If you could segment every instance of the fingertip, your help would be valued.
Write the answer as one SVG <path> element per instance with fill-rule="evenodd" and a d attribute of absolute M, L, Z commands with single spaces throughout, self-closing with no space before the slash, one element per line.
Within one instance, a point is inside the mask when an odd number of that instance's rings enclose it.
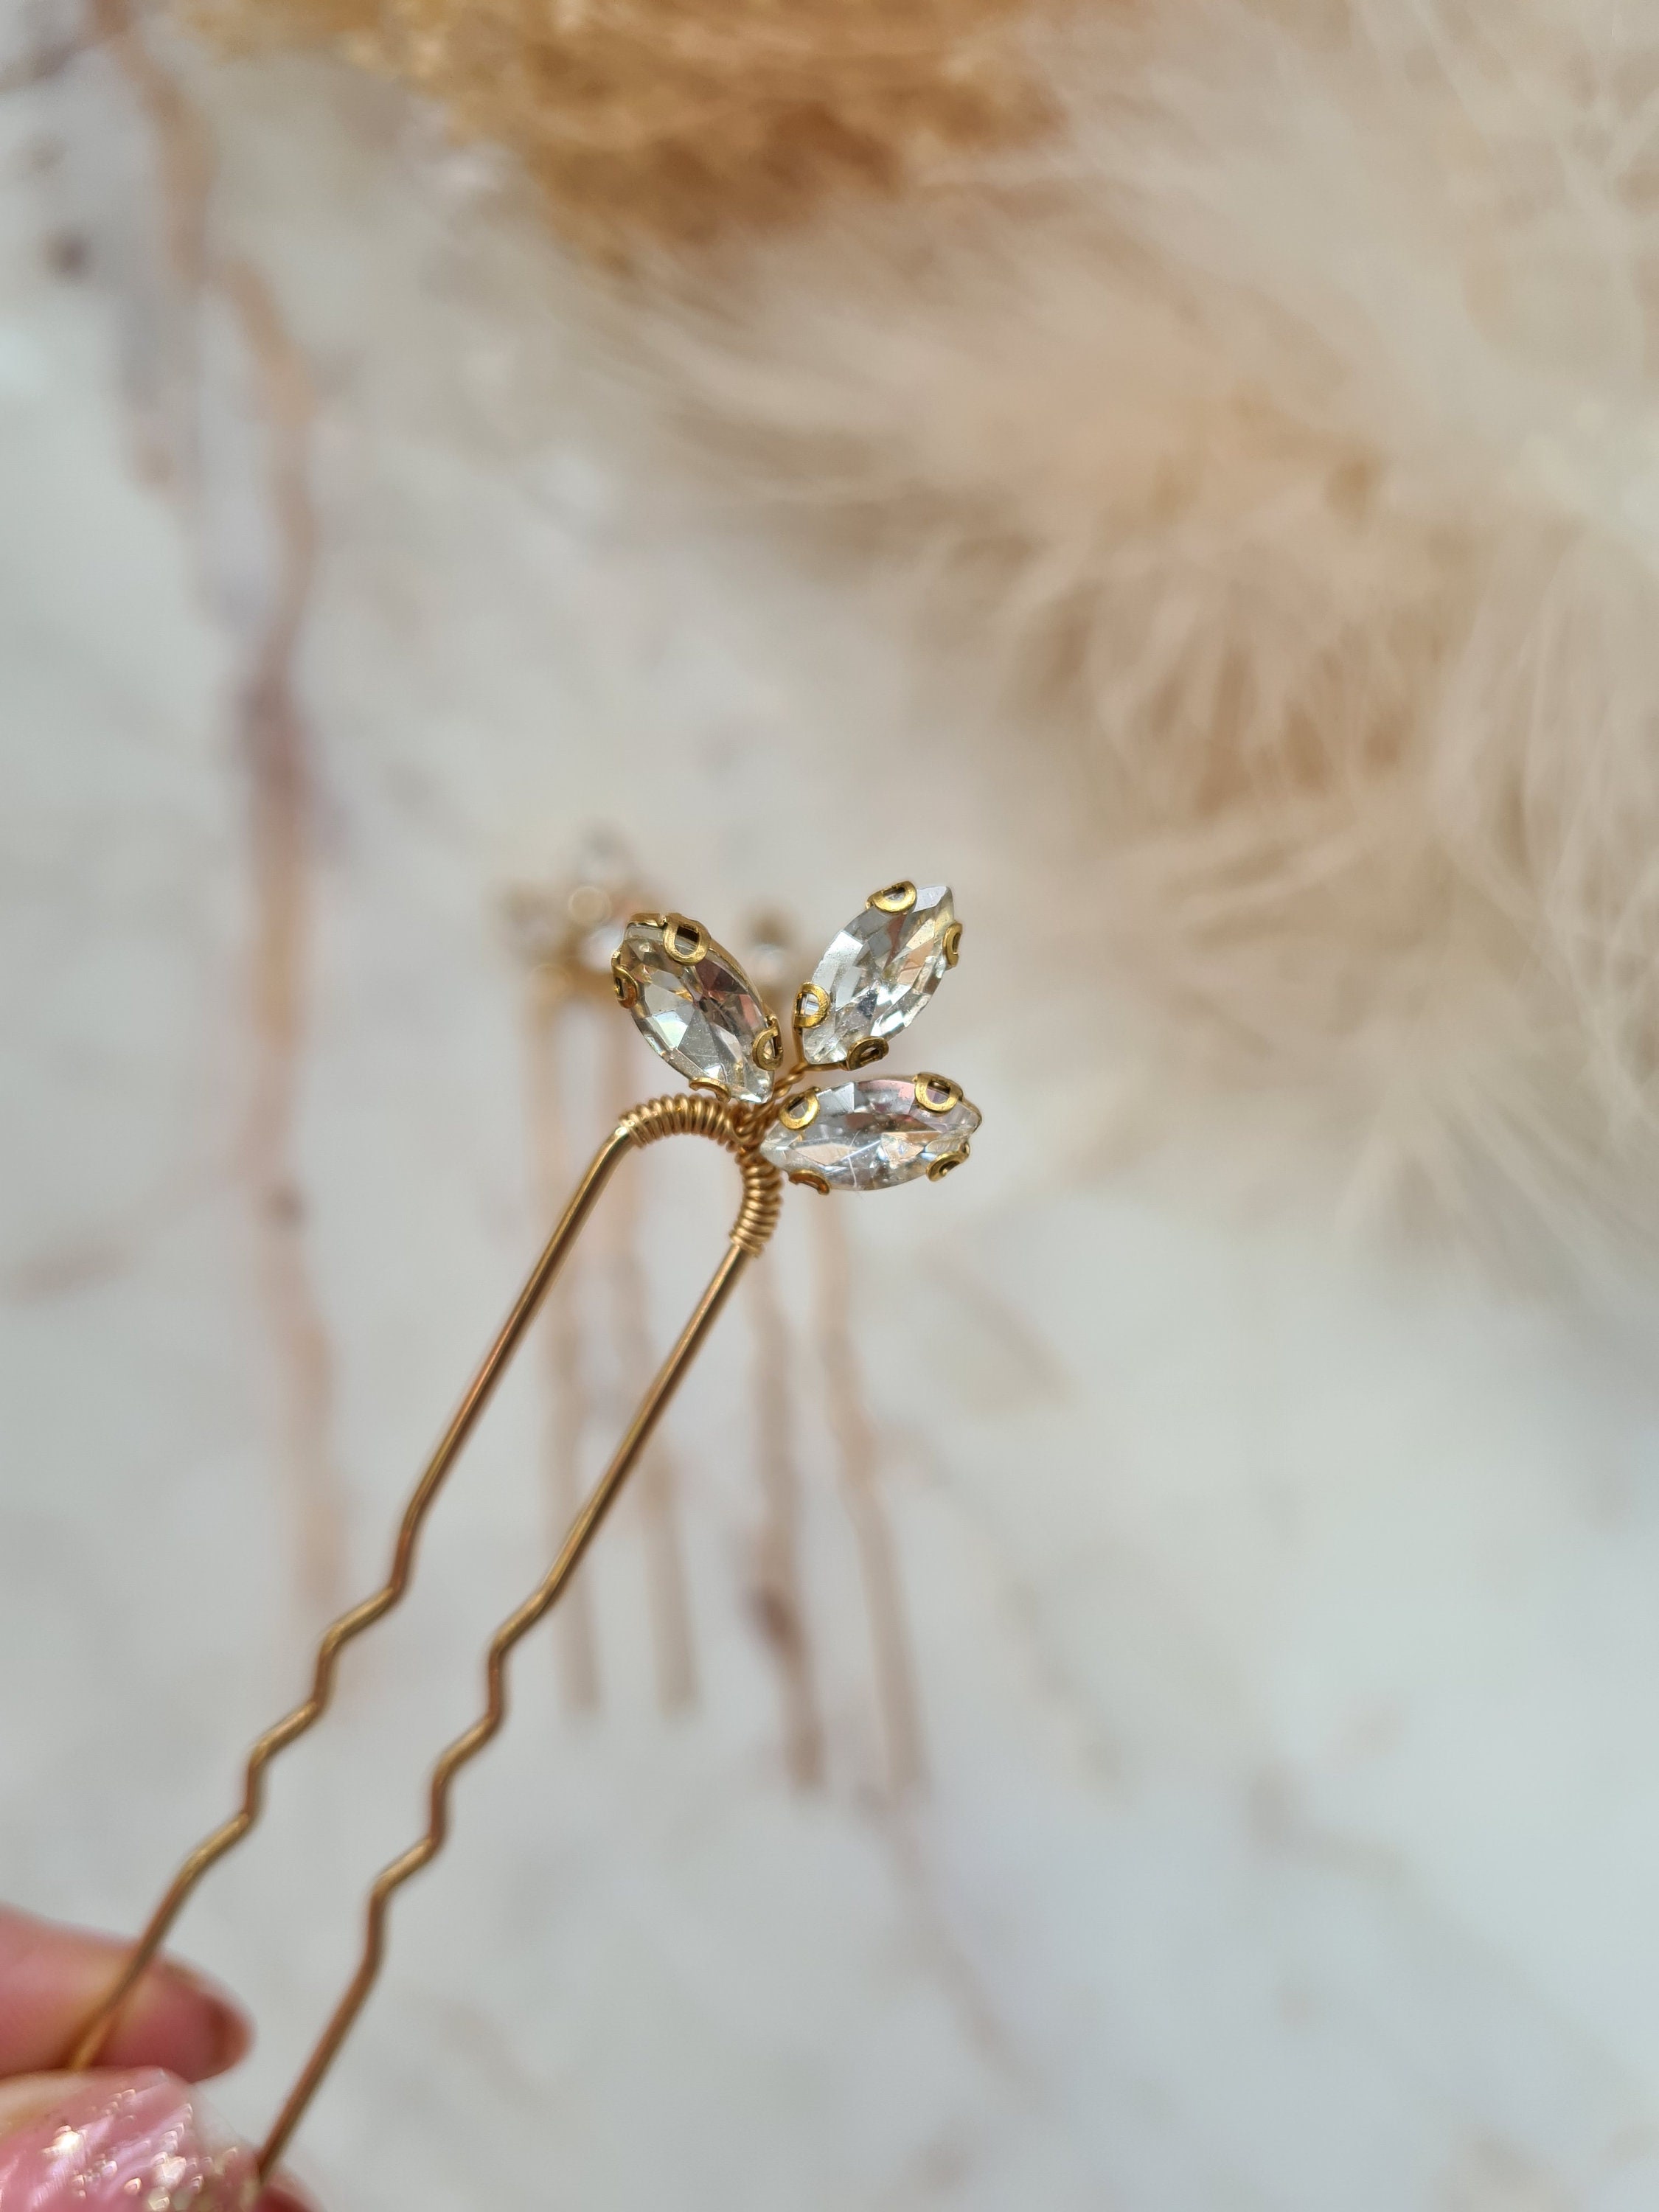
<path fill-rule="evenodd" d="M 251 2023 L 228 1995 L 200 1972 L 172 1960 L 161 1960 L 147 1974 L 98 2058 L 102 2066 L 158 2065 L 189 2081 L 206 2081 L 226 2072 L 245 2056 L 253 2040 Z"/>
<path fill-rule="evenodd" d="M 185 2078 L 207 2081 L 231 2069 L 246 2055 L 253 2041 L 252 2022 L 234 1999 L 219 1984 L 193 1967 L 169 1960 L 162 1962 L 161 1974 L 175 1982 L 186 2014 L 195 2021 L 198 2045 L 198 2069 Z"/>
<path fill-rule="evenodd" d="M 127 1947 L 117 1941 L 0 1906 L 0 2078 L 61 2066 L 119 1978 Z M 252 2033 L 240 2010 L 224 1992 L 195 1972 L 163 1959 L 146 1972 L 95 2057 L 102 2067 L 159 2067 L 194 2081 L 221 2073 L 246 2053 Z"/>

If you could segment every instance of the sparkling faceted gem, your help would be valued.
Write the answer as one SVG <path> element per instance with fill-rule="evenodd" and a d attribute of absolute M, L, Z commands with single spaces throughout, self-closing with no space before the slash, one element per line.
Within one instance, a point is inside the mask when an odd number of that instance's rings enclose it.
<path fill-rule="evenodd" d="M 855 1064 L 859 1046 L 885 1041 L 913 1022 L 951 963 L 947 942 L 956 924 L 950 888 L 939 886 L 916 890 L 913 903 L 896 912 L 869 905 L 837 934 L 814 969 L 810 986 L 828 1003 L 822 1019 L 801 1031 L 801 1051 L 810 1065 Z"/>
<path fill-rule="evenodd" d="M 622 999 L 649 1042 L 671 1065 L 688 1078 L 714 1083 L 738 1100 L 761 1104 L 770 1097 L 774 1082 L 764 1041 L 773 1035 L 772 1018 L 735 961 L 702 932 L 677 917 L 635 917 L 629 923 L 611 964 Z M 681 950 L 702 946 L 697 957 L 689 960 L 675 957 L 670 944 Z"/>
<path fill-rule="evenodd" d="M 962 1156 L 981 1117 L 951 1084 L 927 1095 L 952 1094 L 952 1102 L 942 1110 L 930 1111 L 919 1099 L 918 1085 L 939 1084 L 940 1079 L 862 1079 L 817 1091 L 817 1112 L 798 1131 L 775 1122 L 761 1143 L 760 1153 L 784 1173 L 817 1180 L 832 1189 L 878 1189 L 941 1170 L 942 1164 Z"/>

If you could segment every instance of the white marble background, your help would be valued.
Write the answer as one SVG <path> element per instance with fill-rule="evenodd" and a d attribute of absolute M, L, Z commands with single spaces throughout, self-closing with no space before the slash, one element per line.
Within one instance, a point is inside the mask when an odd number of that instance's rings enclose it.
<path fill-rule="evenodd" d="M 177 1855 L 233 1802 L 240 1747 L 297 1692 L 327 1599 L 377 1578 L 398 1499 L 534 1250 L 516 973 L 497 921 L 506 885 L 557 870 L 595 820 L 617 823 L 667 896 L 715 921 L 769 900 L 824 935 L 884 876 L 949 870 L 969 921 L 964 965 L 927 1018 L 926 1046 L 988 1109 L 973 1170 L 946 1186 L 845 1204 L 881 1509 L 897 1553 L 927 1772 L 897 1790 L 812 1312 L 823 1255 L 799 1199 L 774 1254 L 800 1435 L 804 1627 L 825 1735 L 822 1781 L 790 1779 L 776 1645 L 758 1624 L 751 1314 L 736 1312 L 673 1419 L 699 1685 L 689 1713 L 659 1709 L 637 1500 L 592 1562 L 603 1702 L 573 1717 L 544 1633 L 520 1655 L 511 1734 L 462 1784 L 449 1855 L 399 1905 L 386 1979 L 299 2143 L 298 2163 L 337 2212 L 465 2206 L 599 2212 L 1638 2212 L 1659 2202 L 1659 1406 L 1646 1336 L 1348 1245 L 1285 1206 L 1246 1224 L 1122 1173 L 1075 1176 L 1054 1135 L 1076 1100 L 1031 1071 L 1056 1025 L 1010 1013 L 1053 801 L 916 724 L 879 628 L 761 544 L 670 517 L 646 469 L 580 399 L 571 281 L 479 160 L 445 155 L 393 95 L 314 64 L 218 64 L 107 3 L 93 22 L 5 0 L 0 89 L 0 729 L 3 733 L 0 1297 L 0 1887 L 36 1909 L 134 1928 Z M 477 1705 L 480 1646 L 548 1553 L 540 1378 L 517 1376 L 437 1516 L 415 1604 L 349 1663 L 338 1719 L 276 1772 L 269 1829 L 201 1894 L 181 1937 L 256 2005 L 262 2044 L 222 2102 L 257 2130 L 349 1971 L 365 1881 L 422 1824 L 424 1763 Z M 657 1168 L 656 1319 L 665 1334 L 721 1237 L 730 1170 L 676 1158 Z"/>

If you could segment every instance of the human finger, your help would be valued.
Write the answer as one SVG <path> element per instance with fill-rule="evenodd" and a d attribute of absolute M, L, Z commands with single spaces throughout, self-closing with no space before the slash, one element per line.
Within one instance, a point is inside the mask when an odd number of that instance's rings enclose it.
<path fill-rule="evenodd" d="M 81 2026 L 116 1979 L 126 1948 L 112 1939 L 63 1927 L 0 1906 L 0 2077 L 60 2067 Z M 191 1969 L 163 1958 L 146 1971 L 99 2056 L 100 2063 L 112 2067 L 156 2066 L 191 2081 L 210 2078 L 237 2063 L 252 2038 L 246 2020 L 228 1997 Z"/>

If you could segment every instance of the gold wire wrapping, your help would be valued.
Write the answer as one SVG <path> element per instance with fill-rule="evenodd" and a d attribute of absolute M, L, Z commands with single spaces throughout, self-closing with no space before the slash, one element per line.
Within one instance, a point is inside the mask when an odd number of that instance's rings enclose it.
<path fill-rule="evenodd" d="M 514 153 L 544 193 L 556 226 L 590 248 L 616 258 L 642 240 L 700 245 L 727 229 L 753 229 L 797 220 L 837 191 L 896 192 L 965 153 L 1024 141 L 1045 127 L 1049 110 L 1021 51 L 1026 21 L 1056 0 L 177 0 L 191 22 L 241 51 L 281 44 L 324 45 L 438 101 L 459 137 L 495 143 Z"/>
<path fill-rule="evenodd" d="M 729 1103 L 706 1091 L 666 1094 L 629 1110 L 617 1125 L 638 1145 L 644 1146 L 671 1135 L 696 1133 L 715 1140 L 735 1155 L 744 1180 L 744 1197 L 731 1234 L 732 1241 L 751 1256 L 758 1256 L 776 1226 L 781 1202 L 781 1180 L 777 1170 L 758 1155 L 743 1150 L 744 1128 Z"/>

